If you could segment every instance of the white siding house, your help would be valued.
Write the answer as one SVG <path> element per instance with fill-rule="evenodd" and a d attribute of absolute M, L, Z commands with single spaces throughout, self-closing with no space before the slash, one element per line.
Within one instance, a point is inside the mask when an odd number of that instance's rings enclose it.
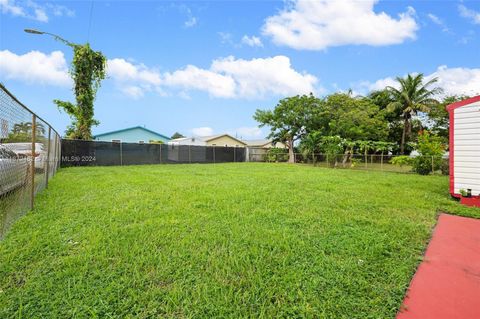
<path fill-rule="evenodd" d="M 477 197 L 480 206 L 480 95 L 466 100 L 449 105 L 447 108 L 450 118 L 450 191 L 453 196 L 460 197 L 461 191 L 471 192 L 473 198 Z"/>
<path fill-rule="evenodd" d="M 207 144 L 202 137 L 185 137 L 183 138 L 179 138 L 170 140 L 168 143 L 168 145 L 183 145 L 202 146 L 206 146 Z"/>

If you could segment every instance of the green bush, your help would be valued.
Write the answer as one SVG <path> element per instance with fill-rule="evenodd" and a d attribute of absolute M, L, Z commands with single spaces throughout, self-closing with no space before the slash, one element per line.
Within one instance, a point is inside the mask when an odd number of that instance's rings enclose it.
<path fill-rule="evenodd" d="M 286 150 L 281 148 L 270 148 L 265 155 L 265 161 L 268 162 L 284 162 L 288 161 L 288 153 L 286 153 Z"/>
<path fill-rule="evenodd" d="M 404 166 L 408 166 L 413 165 L 413 161 L 414 159 L 408 156 L 397 156 L 393 158 L 390 161 L 391 164 L 402 167 Z"/>
<path fill-rule="evenodd" d="M 427 175 L 431 173 L 435 168 L 435 164 L 434 163 L 432 167 L 432 157 L 430 156 L 418 156 L 413 159 L 413 170 L 417 173 L 421 175 Z"/>
<path fill-rule="evenodd" d="M 427 131 L 420 133 L 418 137 L 417 150 L 420 155 L 414 159 L 413 164 L 413 170 L 418 173 L 422 175 L 426 175 L 440 169 L 443 161 L 442 156 L 445 151 L 445 147 L 443 142 L 441 138 L 435 135 L 431 134 Z"/>
<path fill-rule="evenodd" d="M 444 159 L 446 158 L 442 159 L 441 165 L 440 170 L 441 168 L 442 175 L 449 175 L 449 159 Z"/>
<path fill-rule="evenodd" d="M 353 168 L 357 166 L 361 163 L 361 159 L 356 158 L 352 158 L 351 161 L 351 168 Z"/>

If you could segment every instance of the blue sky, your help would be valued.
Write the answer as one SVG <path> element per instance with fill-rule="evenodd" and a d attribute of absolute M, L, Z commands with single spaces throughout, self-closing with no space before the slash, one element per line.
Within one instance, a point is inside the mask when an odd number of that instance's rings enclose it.
<path fill-rule="evenodd" d="M 259 130 L 252 116 L 256 108 L 273 108 L 279 99 L 291 95 L 312 92 L 320 96 L 339 90 L 352 89 L 357 95 L 392 84 L 393 77 L 411 72 L 422 72 L 428 77 L 440 77 L 440 83 L 448 94 L 480 94 L 480 1 L 376 1 L 372 0 L 264 1 L 193 1 L 189 2 L 147 1 L 26 1 L 0 0 L 0 80 L 19 98 L 62 133 L 70 121 L 67 115 L 58 111 L 52 101 L 57 98 L 74 101 L 70 81 L 66 72 L 72 54 L 67 47 L 47 36 L 25 34 L 23 28 L 33 28 L 58 34 L 72 42 L 83 43 L 88 41 L 94 49 L 102 51 L 109 60 L 109 78 L 104 81 L 96 99 L 96 117 L 101 123 L 93 132 L 98 133 L 139 125 L 169 135 L 177 131 L 186 135 L 228 132 L 244 138 L 260 138 L 268 133 L 266 129 Z"/>

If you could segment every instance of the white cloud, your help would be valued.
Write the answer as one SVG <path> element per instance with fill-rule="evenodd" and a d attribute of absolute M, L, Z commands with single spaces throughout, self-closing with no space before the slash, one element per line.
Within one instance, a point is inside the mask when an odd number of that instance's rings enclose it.
<path fill-rule="evenodd" d="M 193 89 L 194 90 L 206 91 L 211 95 L 217 97 L 224 97 L 226 98 L 235 96 L 235 81 L 231 76 L 218 73 L 208 70 L 202 69 L 192 65 L 189 65 L 183 69 L 178 70 L 171 73 L 165 73 L 164 76 L 163 85 L 171 87 L 175 87 L 189 90 Z"/>
<path fill-rule="evenodd" d="M 449 68 L 445 65 L 437 68 L 437 70 L 431 74 L 425 75 L 425 82 L 437 77 L 439 81 L 434 85 L 442 88 L 444 90 L 443 95 L 469 95 L 471 96 L 480 94 L 480 68 L 464 68 L 460 67 L 456 68 Z M 389 77 L 378 80 L 374 83 L 366 82 L 361 83 L 357 89 L 363 93 L 368 93 L 370 91 L 383 89 L 387 86 L 399 87 L 396 85 L 398 85 L 393 77 Z"/>
<path fill-rule="evenodd" d="M 49 19 L 44 9 L 42 8 L 38 8 L 34 9 L 34 19 L 41 22 L 48 22 Z"/>
<path fill-rule="evenodd" d="M 458 9 L 460 13 L 461 16 L 470 20 L 471 20 L 472 23 L 476 24 L 480 24 L 480 12 L 475 11 L 468 8 L 462 4 L 461 3 L 458 7 Z"/>
<path fill-rule="evenodd" d="M 64 55 L 61 51 L 54 51 L 50 54 L 46 54 L 38 51 L 31 51 L 22 55 L 18 55 L 7 50 L 0 51 L 0 73 L 3 78 L 24 81 L 28 83 L 43 84 L 63 86 L 70 86 L 72 82 L 68 74 L 68 67 Z"/>
<path fill-rule="evenodd" d="M 228 75 L 234 79 L 236 84 L 235 96 L 240 97 L 251 98 L 262 97 L 268 94 L 284 95 L 307 94 L 305 93 L 315 92 L 315 85 L 318 81 L 316 77 L 307 73 L 300 73 L 292 68 L 289 57 L 283 56 L 278 56 L 267 58 L 260 58 L 248 60 L 240 59 L 236 59 L 232 56 L 222 59 L 214 60 L 212 64 L 211 69 L 215 72 Z"/>
<path fill-rule="evenodd" d="M 207 92 L 211 97 L 230 98 L 245 98 L 249 99 L 262 98 L 267 95 L 291 95 L 308 93 L 317 91 L 316 85 L 318 81 L 316 77 L 307 73 L 301 73 L 292 68 L 289 57 L 279 56 L 247 60 L 230 57 L 213 60 L 210 68 L 206 69 L 192 65 L 170 72 L 161 72 L 149 68 L 142 64 L 134 64 L 123 59 L 108 60 L 108 75 L 123 87 L 130 86 L 138 87 L 145 91 L 155 89 L 163 92 L 167 89 L 180 92 L 180 94 L 188 96 L 187 92 L 193 90 Z"/>
<path fill-rule="evenodd" d="M 122 87 L 121 90 L 124 94 L 134 99 L 138 99 L 144 96 L 144 91 L 141 87 L 135 86 L 127 86 L 129 85 Z"/>
<path fill-rule="evenodd" d="M 214 131 L 212 128 L 208 127 L 198 127 L 200 128 L 195 128 L 191 129 L 192 134 L 195 136 L 208 136 L 213 135 Z"/>
<path fill-rule="evenodd" d="M 438 25 L 443 25 L 443 21 L 437 16 L 431 13 L 430 13 L 427 15 L 429 19 L 433 22 Z"/>
<path fill-rule="evenodd" d="M 107 61 L 107 71 L 108 75 L 118 81 L 122 82 L 126 82 L 131 81 L 149 85 L 158 85 L 161 83 L 160 74 L 156 70 L 152 70 L 148 69 L 145 65 L 141 64 L 135 65 L 129 62 L 124 59 L 116 58 Z"/>
<path fill-rule="evenodd" d="M 460 67 L 456 68 L 449 68 L 444 65 L 439 67 L 438 67 L 436 71 L 430 75 L 426 76 L 426 80 L 430 80 L 431 78 L 438 77 L 438 86 L 444 88 L 444 94 L 449 95 L 463 95 L 461 94 L 471 95 L 471 96 L 480 94 L 480 68 L 473 69 Z"/>
<path fill-rule="evenodd" d="M 195 26 L 198 22 L 198 18 L 194 16 L 191 9 L 187 5 L 183 4 L 182 4 L 178 6 L 179 11 L 186 16 L 187 20 L 185 20 L 184 25 L 185 28 L 190 28 Z"/>
<path fill-rule="evenodd" d="M 250 37 L 246 35 L 245 34 L 242 38 L 242 43 L 252 47 L 263 47 L 263 44 L 260 38 L 255 36 L 252 36 Z"/>
<path fill-rule="evenodd" d="M 23 7 L 16 5 L 15 1 L 9 0 L 0 0 L 0 6 L 2 13 L 7 14 L 11 14 L 14 16 L 26 17 L 26 13 Z"/>
<path fill-rule="evenodd" d="M 188 20 L 185 21 L 184 24 L 185 27 L 188 28 L 192 27 L 196 25 L 198 21 L 197 22 L 197 18 L 192 16 L 193 17 L 189 17 Z"/>
<path fill-rule="evenodd" d="M 398 88 L 398 84 L 395 78 L 393 77 L 388 77 L 386 78 L 380 79 L 372 83 L 368 81 L 364 81 L 359 84 L 356 88 L 357 91 L 365 94 L 371 91 L 382 90 L 389 86 L 392 87 Z"/>
<path fill-rule="evenodd" d="M 219 35 L 221 43 L 224 44 L 233 44 L 232 35 L 231 33 L 227 32 L 218 32 L 217 34 Z"/>
<path fill-rule="evenodd" d="M 209 68 L 202 68 L 192 65 L 170 72 L 161 72 L 154 68 L 150 68 L 140 63 L 135 63 L 119 58 L 112 59 L 107 61 L 107 75 L 125 95 L 135 98 L 140 98 L 147 92 L 156 92 L 162 96 L 173 94 L 189 98 L 189 91 L 199 91 L 208 93 L 211 97 L 226 98 L 261 99 L 267 96 L 276 95 L 282 96 L 320 92 L 321 88 L 317 87 L 318 79 L 314 76 L 305 72 L 299 72 L 293 68 L 289 58 L 285 56 L 279 56 L 246 60 L 231 56 L 214 60 Z M 50 54 L 34 51 L 21 55 L 6 50 L 0 52 L 0 70 L 3 77 L 25 81 L 29 83 L 36 83 L 56 85 L 70 85 L 71 81 L 68 72 L 68 67 L 62 52 L 56 51 Z"/>
<path fill-rule="evenodd" d="M 230 135 L 234 136 L 238 136 L 239 138 L 246 139 L 250 139 L 259 138 L 263 137 L 263 133 L 261 129 L 259 127 L 255 126 L 253 127 L 241 127 L 236 129 L 229 132 Z"/>
<path fill-rule="evenodd" d="M 45 23 L 49 21 L 49 13 L 50 13 L 56 16 L 64 16 L 73 17 L 75 12 L 71 10 L 64 6 L 47 3 L 43 5 L 41 5 L 31 0 L 24 1 L 8 0 L 0 0 L 0 9 L 3 14 L 10 14 L 17 17 L 21 17 L 30 19 Z"/>
<path fill-rule="evenodd" d="M 444 22 L 444 21 L 437 16 L 431 13 L 430 13 L 427 15 L 430 20 L 435 24 L 441 27 L 443 32 L 447 32 L 451 31 L 449 29 Z"/>
<path fill-rule="evenodd" d="M 363 45 L 382 46 L 402 43 L 408 39 L 415 39 L 418 26 L 415 20 L 415 10 L 410 7 L 396 19 L 383 12 L 375 12 L 374 7 L 378 0 L 320 0 L 316 1 L 302 0 L 288 1 L 286 7 L 276 15 L 267 18 L 262 29 L 264 35 L 272 37 L 274 43 L 291 47 L 296 49 L 317 50 L 323 50 L 329 47 L 347 45 Z"/>
<path fill-rule="evenodd" d="M 54 16 L 63 17 L 61 16 L 73 17 L 75 16 L 75 12 L 65 6 L 60 5 L 56 5 L 49 3 L 47 5 L 48 9 L 52 12 Z"/>

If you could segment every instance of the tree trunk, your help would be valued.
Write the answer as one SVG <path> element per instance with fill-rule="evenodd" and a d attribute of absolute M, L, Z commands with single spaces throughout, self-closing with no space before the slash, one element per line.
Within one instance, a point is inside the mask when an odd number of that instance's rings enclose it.
<path fill-rule="evenodd" d="M 405 144 L 407 129 L 408 123 L 408 119 L 405 115 L 404 120 L 404 127 L 403 129 L 401 142 L 400 149 L 400 154 L 403 155 L 404 155 Z"/>
<path fill-rule="evenodd" d="M 347 148 L 349 147 L 347 147 L 344 153 L 343 159 L 342 162 L 342 167 L 345 168 L 346 164 L 349 159 L 350 155 L 350 149 Z"/>
<path fill-rule="evenodd" d="M 293 144 L 293 139 L 289 139 L 288 141 L 289 153 L 289 158 L 288 162 L 291 163 L 295 163 L 294 149 Z"/>
<path fill-rule="evenodd" d="M 408 116 L 408 121 L 406 136 L 406 142 L 410 141 L 411 139 L 412 131 L 412 127 L 411 116 Z"/>
<path fill-rule="evenodd" d="M 368 150 L 366 146 L 365 149 L 364 159 L 365 163 L 365 168 L 368 168 Z"/>

